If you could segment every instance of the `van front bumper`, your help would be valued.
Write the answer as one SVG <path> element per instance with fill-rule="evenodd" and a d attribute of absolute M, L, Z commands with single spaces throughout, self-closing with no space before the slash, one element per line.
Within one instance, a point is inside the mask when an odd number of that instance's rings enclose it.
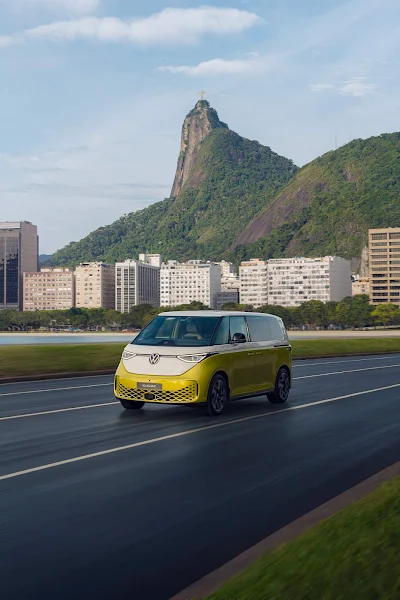
<path fill-rule="evenodd" d="M 118 399 L 152 403 L 171 404 L 185 404 L 202 403 L 206 401 L 206 398 L 202 398 L 200 391 L 201 387 L 198 380 L 193 377 L 196 367 L 186 373 L 184 378 L 180 377 L 178 378 L 166 376 L 152 376 L 132 374 L 126 371 L 126 370 L 121 362 L 115 375 L 114 382 L 114 395 Z M 139 387 L 138 384 L 150 384 L 148 389 Z"/>

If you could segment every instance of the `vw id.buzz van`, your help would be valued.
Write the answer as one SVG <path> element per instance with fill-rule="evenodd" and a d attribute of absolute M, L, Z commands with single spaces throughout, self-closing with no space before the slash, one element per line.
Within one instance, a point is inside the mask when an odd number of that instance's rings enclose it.
<path fill-rule="evenodd" d="M 220 311 L 195 311 L 191 312 L 163 312 L 149 323 L 125 349 L 115 376 L 114 391 L 116 397 L 125 409 L 140 409 L 147 403 L 204 405 L 209 415 L 220 415 L 229 400 L 266 395 L 271 403 L 284 403 L 288 398 L 292 382 L 292 352 L 285 326 L 280 318 L 269 314 Z"/>

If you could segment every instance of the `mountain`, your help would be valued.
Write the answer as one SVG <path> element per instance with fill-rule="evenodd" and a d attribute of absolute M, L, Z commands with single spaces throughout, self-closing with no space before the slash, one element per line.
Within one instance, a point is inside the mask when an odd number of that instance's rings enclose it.
<path fill-rule="evenodd" d="M 49 261 L 52 257 L 52 255 L 41 254 L 40 256 L 39 254 L 39 265 L 42 265 Z"/>
<path fill-rule="evenodd" d="M 198 102 L 183 123 L 180 151 L 171 197 L 139 211 L 131 213 L 108 226 L 99 228 L 79 242 L 73 242 L 52 256 L 51 265 L 70 265 L 89 260 L 104 260 L 110 262 L 136 257 L 141 252 L 161 253 L 165 259 L 177 259 L 182 260 L 194 258 L 213 260 L 223 257 L 229 247 L 233 245 L 252 219 L 275 198 L 279 191 L 299 170 L 292 161 L 280 156 L 267 147 L 239 136 L 220 121 L 217 113 L 205 100 Z"/>
<path fill-rule="evenodd" d="M 237 258 L 247 258 L 253 255 L 267 258 L 285 256 L 314 256 L 334 254 L 359 262 L 363 248 L 366 244 L 368 228 L 400 226 L 400 133 L 385 134 L 365 140 L 357 139 L 335 151 L 329 152 L 301 169 L 276 197 L 242 232 L 231 249 L 231 254 Z"/>

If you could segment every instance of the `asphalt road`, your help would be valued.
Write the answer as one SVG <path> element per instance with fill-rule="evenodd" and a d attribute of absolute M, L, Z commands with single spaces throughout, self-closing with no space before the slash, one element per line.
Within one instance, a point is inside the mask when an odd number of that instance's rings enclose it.
<path fill-rule="evenodd" d="M 205 418 L 201 411 L 184 407 L 148 407 L 138 412 L 124 412 L 112 396 L 112 378 L 105 377 L 0 385 L 0 589 L 3 600 L 38 599 L 44 600 L 111 599 L 165 600 L 291 521 L 380 470 L 400 460 L 400 355 L 295 362 L 294 385 L 289 402 L 283 407 L 270 405 L 265 398 L 232 403 L 220 419 Z"/>

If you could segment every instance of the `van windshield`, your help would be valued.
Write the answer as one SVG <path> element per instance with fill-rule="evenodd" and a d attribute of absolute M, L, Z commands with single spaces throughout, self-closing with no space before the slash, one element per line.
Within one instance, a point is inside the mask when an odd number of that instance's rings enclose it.
<path fill-rule="evenodd" d="M 133 341 L 132 344 L 136 345 L 194 347 L 208 346 L 212 344 L 212 339 L 220 317 L 178 316 L 158 316 L 148 325 L 143 329 Z"/>

